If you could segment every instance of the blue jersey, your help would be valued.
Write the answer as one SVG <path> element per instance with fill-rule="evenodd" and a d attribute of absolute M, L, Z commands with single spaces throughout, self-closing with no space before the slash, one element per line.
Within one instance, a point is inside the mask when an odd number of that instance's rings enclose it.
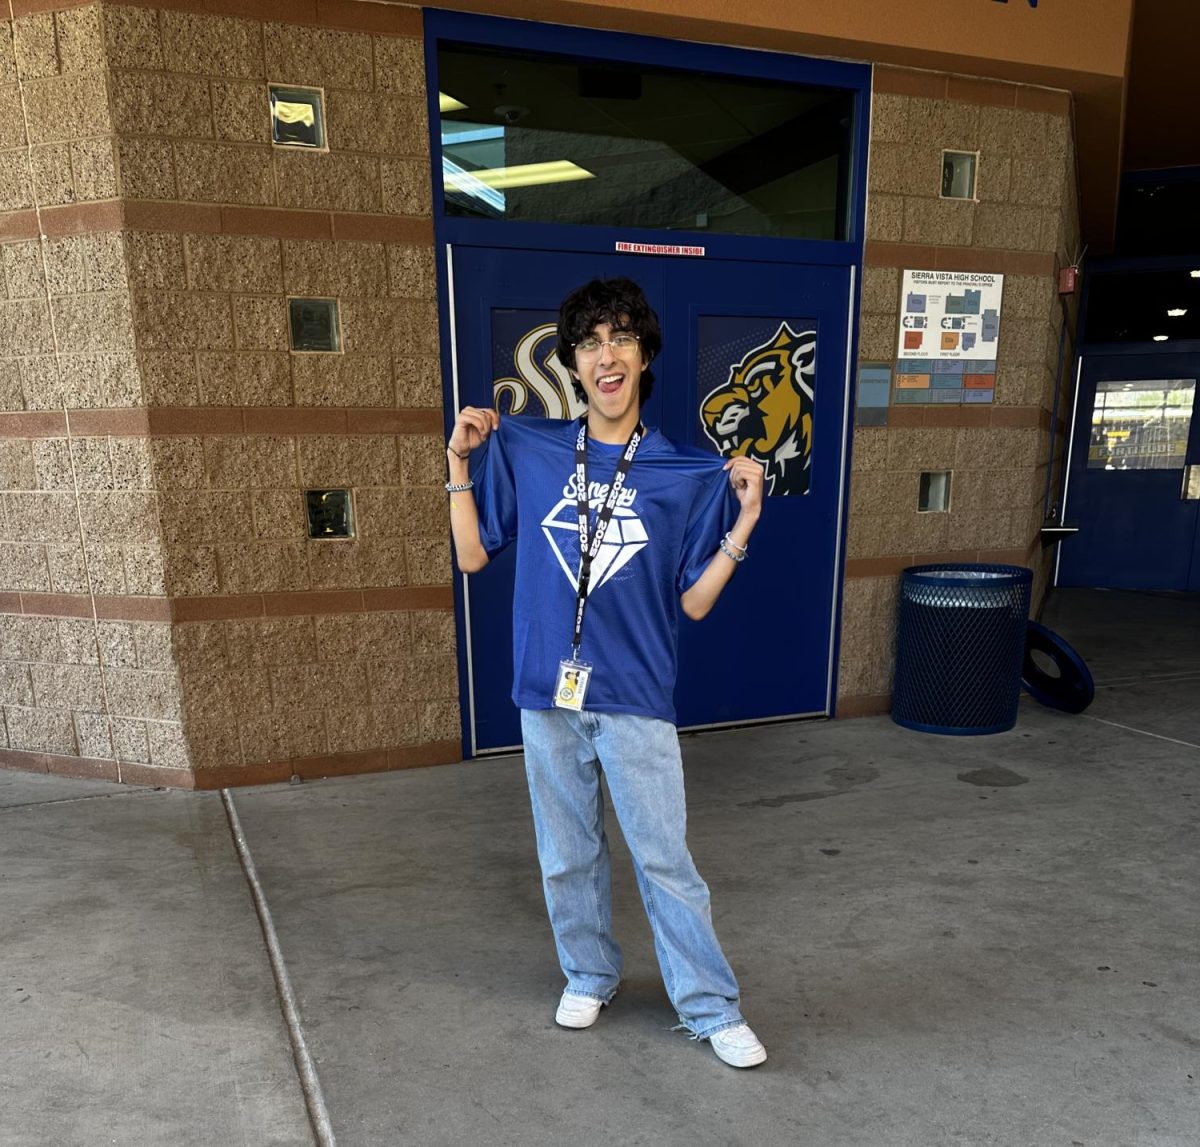
<path fill-rule="evenodd" d="M 700 576 L 736 517 L 737 503 L 720 457 L 673 444 L 652 428 L 641 442 L 593 566 L 579 658 L 593 665 L 586 709 L 675 720 L 673 695 L 677 672 L 679 598 Z M 473 473 L 482 544 L 491 557 L 515 540 L 517 547 L 513 612 L 514 704 L 527 709 L 550 709 L 559 662 L 571 655 L 580 553 L 574 455 L 579 423 L 507 416 L 489 438 Z M 587 476 L 593 529 L 625 447 L 588 440 Z"/>

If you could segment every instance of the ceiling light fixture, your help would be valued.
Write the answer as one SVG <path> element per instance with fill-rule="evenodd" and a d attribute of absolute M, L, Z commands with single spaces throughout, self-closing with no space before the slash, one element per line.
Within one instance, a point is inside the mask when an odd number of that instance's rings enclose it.
<path fill-rule="evenodd" d="M 1190 277 L 1200 279 L 1200 269 L 1195 269 L 1190 271 Z"/>
<path fill-rule="evenodd" d="M 439 91 L 439 112 L 444 113 L 467 109 L 467 105 L 451 96 Z"/>
<path fill-rule="evenodd" d="M 1168 340 L 1169 336 L 1163 334 L 1153 336 L 1153 341 L 1160 342 Z"/>
<path fill-rule="evenodd" d="M 1187 313 L 1187 308 L 1172 308 L 1167 310 L 1167 315 L 1170 317 L 1184 317 Z"/>
<path fill-rule="evenodd" d="M 469 179 L 457 174 L 448 173 L 443 176 L 446 186 L 461 191 L 480 184 L 495 190 L 499 190 L 595 178 L 595 174 L 567 160 L 560 160 L 537 163 L 515 165 L 498 168 L 477 170 L 465 174 Z"/>

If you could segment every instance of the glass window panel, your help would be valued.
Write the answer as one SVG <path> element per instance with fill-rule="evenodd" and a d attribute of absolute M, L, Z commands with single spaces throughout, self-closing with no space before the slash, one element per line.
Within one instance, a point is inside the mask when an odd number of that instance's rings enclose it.
<path fill-rule="evenodd" d="M 1194 401 L 1196 381 L 1192 380 L 1105 380 L 1097 384 L 1087 465 L 1089 469 L 1120 470 L 1181 469 L 1184 465 Z"/>
<path fill-rule="evenodd" d="M 290 298 L 288 302 L 289 308 L 289 323 L 291 350 L 295 352 L 322 352 L 335 353 L 340 351 L 339 307 L 337 299 L 315 298 Z"/>
<path fill-rule="evenodd" d="M 326 148 L 322 89 L 291 87 L 269 84 L 268 88 L 271 114 L 272 141 L 276 146 L 318 149 Z"/>
<path fill-rule="evenodd" d="M 968 153 L 943 151 L 942 198 L 974 199 L 977 153 Z"/>
<path fill-rule="evenodd" d="M 950 509 L 950 494 L 951 472 L 922 472 L 920 476 L 918 504 L 918 512 L 944 512 Z"/>
<path fill-rule="evenodd" d="M 439 51 L 440 119 L 446 214 L 485 218 L 824 239 L 846 239 L 854 94 L 843 90 L 488 49 L 479 46 L 443 45 Z"/>

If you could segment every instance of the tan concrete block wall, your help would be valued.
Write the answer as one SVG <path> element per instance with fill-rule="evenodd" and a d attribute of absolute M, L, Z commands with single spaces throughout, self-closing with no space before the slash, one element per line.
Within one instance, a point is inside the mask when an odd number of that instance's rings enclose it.
<path fill-rule="evenodd" d="M 433 249 L 395 242 L 136 232 L 130 236 L 135 338 L 140 351 L 149 401 L 166 405 L 301 408 L 441 408 Z M 183 133 L 142 110 L 158 93 L 143 94 L 144 73 L 130 73 L 126 110 L 117 113 L 119 130 L 143 144 L 148 193 L 174 199 L 351 212 L 430 213 L 423 73 L 419 44 L 383 37 L 163 12 L 158 13 L 156 42 L 150 20 L 138 18 L 153 58 L 194 60 L 207 74 L 207 100 Z M 156 458 L 168 593 L 179 597 L 449 585 L 440 442 L 412 435 L 280 434 L 226 436 L 200 433 L 175 440 L 173 456 Z M 217 621 L 180 626 L 179 658 L 185 686 L 188 737 L 199 769 L 457 740 L 458 714 L 452 614 L 437 610 L 428 614 L 386 612 L 254 622 Z M 329 154 L 282 152 L 269 146 L 265 80 L 325 88 Z M 293 295 L 337 298 L 342 330 L 342 354 L 289 353 L 286 300 Z M 309 540 L 302 491 L 326 486 L 354 490 L 357 534 L 350 542 Z M 409 69 L 402 84 L 393 76 L 399 64 Z"/>
<path fill-rule="evenodd" d="M 36 439 L 8 438 L 0 441 L 0 498 L 4 509 L 0 534 L 0 589 L 6 599 L 33 594 L 72 595 L 61 600 L 88 601 L 88 595 L 162 595 L 165 591 L 158 511 L 152 484 L 152 444 L 144 437 L 45 437 Z M 108 762 L 115 778 L 116 764 L 187 769 L 189 762 L 183 734 L 179 677 L 171 650 L 171 626 L 166 624 L 2 614 L 0 620 L 0 678 L 11 686 L 5 696 L 6 748 L 80 759 L 93 772 L 97 762 Z"/>
<path fill-rule="evenodd" d="M 187 768 L 190 762 L 187 744 L 182 734 L 180 681 L 171 651 L 171 625 L 0 615 L 0 700 L 4 714 L 3 747 L 32 752 L 168 768 Z"/>
<path fill-rule="evenodd" d="M 430 217 L 423 60 L 420 40 L 106 3 L 22 18 L 0 42 L 0 210 L 56 206 L 93 197 L 147 202 L 169 225 L 0 246 L 0 403 L 9 411 L 196 407 L 195 431 L 139 438 L 88 436 L 0 440 L 0 592 L 203 599 L 211 611 L 247 595 L 449 587 L 440 438 L 415 433 L 346 435 L 345 409 L 439 410 L 441 387 L 432 246 L 393 239 L 302 238 L 280 209 Z M 58 665 L 47 643 L 45 662 L 0 656 L 0 687 L 21 749 L 171 768 L 225 767 L 452 741 L 459 737 L 453 615 L 446 608 L 175 624 L 108 622 L 102 661 Z M 329 151 L 303 154 L 271 148 L 267 80 L 325 89 Z M 343 353 L 325 356 L 289 353 L 286 301 L 289 295 L 335 297 L 341 309 Z M 358 535 L 344 544 L 308 540 L 301 492 L 311 486 L 351 487 L 356 497 Z M 212 408 L 280 411 L 279 431 L 217 433 Z M 301 408 L 331 412 L 330 433 L 294 432 L 286 417 Z M 226 212 L 249 207 L 269 212 L 225 228 Z M 207 213 L 199 230 L 179 226 L 190 204 Z M 157 646 L 137 634 L 158 629 Z"/>
<path fill-rule="evenodd" d="M 173 596 L 254 593 L 303 590 L 448 585 L 450 576 L 440 472 L 417 464 L 417 453 L 433 454 L 437 439 L 425 438 L 409 443 L 404 436 L 209 436 L 157 441 L 152 452 L 165 560 L 165 592 Z M 352 540 L 325 541 L 308 538 L 302 491 L 311 488 L 351 488 L 356 502 L 357 532 Z M 414 462 L 402 468 L 401 455 L 413 454 Z"/>
<path fill-rule="evenodd" d="M 902 267 L 922 253 L 908 250 L 887 266 L 887 243 L 926 248 L 924 257 L 939 260 L 958 249 L 953 266 L 970 269 L 970 250 L 980 251 L 980 270 L 996 270 L 1007 252 L 1042 260 L 1047 273 L 1006 272 L 995 397 L 991 409 L 891 407 L 892 426 L 856 428 L 854 436 L 846 583 L 839 698 L 881 698 L 891 690 L 898 568 L 911 560 L 972 560 L 982 553 L 1024 554 L 1035 570 L 1035 610 L 1044 593 L 1049 566 L 1034 544 L 1041 521 L 1049 439 L 1044 412 L 1052 408 L 1061 316 L 1051 263 L 1062 266 L 1077 254 L 1078 215 L 1070 121 L 1067 115 L 1025 107 L 1015 90 L 1011 107 L 929 95 L 903 94 L 888 90 L 874 93 L 868 203 L 868 261 L 862 285 L 859 361 L 895 362 Z M 942 149 L 980 151 L 976 202 L 939 199 Z M 919 513 L 917 507 L 920 473 L 932 470 L 952 470 L 951 508 L 948 513 Z M 924 73 L 900 88 L 916 91 L 937 87 L 937 78 Z"/>
<path fill-rule="evenodd" d="M 105 83 L 105 56 L 99 4 L 54 13 L 46 12 L 23 16 L 12 22 L 0 22 L 0 211 L 108 199 L 116 196 L 116 171 L 113 132 Z"/>
<path fill-rule="evenodd" d="M 418 43 L 368 34 L 202 14 L 105 4 L 103 48 L 110 71 L 112 122 L 120 141 L 120 195 L 129 198 L 419 215 L 429 213 L 428 151 L 422 61 Z M 324 153 L 300 153 L 271 147 L 266 87 L 268 81 L 325 89 L 329 150 Z"/>
<path fill-rule="evenodd" d="M 882 241 L 1033 251 L 1057 250 L 1063 213 L 1073 213 L 1073 159 L 1068 118 L 1049 112 L 962 103 L 949 100 L 880 92 L 874 96 L 869 185 L 869 238 Z M 940 199 L 942 150 L 980 151 L 976 202 Z"/>
<path fill-rule="evenodd" d="M 263 621 L 191 622 L 178 627 L 175 642 L 183 662 L 189 743 L 198 768 L 218 767 L 454 740 L 459 736 L 457 672 L 453 654 L 453 616 L 447 613 L 393 611 L 341 616 L 309 616 Z"/>
<path fill-rule="evenodd" d="M 120 234 L 102 233 L 0 244 L 0 374 L 11 381 L 4 395 L 6 410 L 61 410 L 65 408 L 109 408 L 140 405 L 142 400 L 133 341 L 132 309 L 126 274 L 124 246 Z"/>

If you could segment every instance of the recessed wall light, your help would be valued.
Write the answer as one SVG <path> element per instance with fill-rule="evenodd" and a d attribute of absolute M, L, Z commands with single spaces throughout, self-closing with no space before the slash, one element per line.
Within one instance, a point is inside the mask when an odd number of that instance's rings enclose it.
<path fill-rule="evenodd" d="M 1153 341 L 1160 342 L 1167 341 L 1169 336 L 1164 334 L 1162 335 L 1157 335 L 1153 336 Z"/>
<path fill-rule="evenodd" d="M 1184 317 L 1187 313 L 1187 308 L 1172 308 L 1167 310 L 1167 315 L 1170 317 Z"/>

